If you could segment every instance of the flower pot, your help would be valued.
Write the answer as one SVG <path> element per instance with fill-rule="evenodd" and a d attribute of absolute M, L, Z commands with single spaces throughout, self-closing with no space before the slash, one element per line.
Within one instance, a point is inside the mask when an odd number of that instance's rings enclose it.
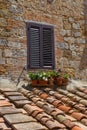
<path fill-rule="evenodd" d="M 62 80 L 62 84 L 65 85 L 69 84 L 68 83 L 68 79 L 67 78 L 63 78 Z"/>
<path fill-rule="evenodd" d="M 57 85 L 62 85 L 62 78 L 55 78 L 54 80 L 54 84 Z"/>
<path fill-rule="evenodd" d="M 38 82 L 38 80 L 32 80 L 31 84 L 33 85 L 31 86 L 37 86 Z"/>
<path fill-rule="evenodd" d="M 44 86 L 48 85 L 48 81 L 44 80 L 39 80 L 39 85 Z"/>

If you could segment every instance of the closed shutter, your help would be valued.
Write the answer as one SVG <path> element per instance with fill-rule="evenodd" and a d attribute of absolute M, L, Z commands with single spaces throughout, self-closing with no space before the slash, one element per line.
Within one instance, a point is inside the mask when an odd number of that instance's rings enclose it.
<path fill-rule="evenodd" d="M 43 28 L 43 67 L 52 68 L 53 66 L 53 47 L 52 34 L 53 30 L 50 28 Z"/>
<path fill-rule="evenodd" d="M 54 38 L 53 27 L 51 26 L 39 24 L 33 23 L 29 23 L 28 28 L 28 52 L 27 50 L 28 54 L 28 68 L 31 69 L 38 69 L 36 68 L 40 69 L 38 68 L 43 69 L 54 69 L 54 58 L 55 60 L 54 55 Z"/>
<path fill-rule="evenodd" d="M 30 48 L 30 67 L 35 68 L 39 68 L 40 66 L 40 33 L 39 28 L 31 27 L 29 33 L 30 31 L 30 38 L 29 36 L 30 40 L 30 46 L 29 44 Z"/>

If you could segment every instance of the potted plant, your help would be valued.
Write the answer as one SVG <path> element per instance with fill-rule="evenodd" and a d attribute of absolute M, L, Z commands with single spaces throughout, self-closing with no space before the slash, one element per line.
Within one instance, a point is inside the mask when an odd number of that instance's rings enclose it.
<path fill-rule="evenodd" d="M 58 71 L 54 71 L 53 74 L 54 84 L 57 85 L 61 85 L 62 83 L 62 81 L 60 73 Z"/>
<path fill-rule="evenodd" d="M 44 86 L 53 85 L 52 82 L 52 71 L 44 71 L 46 72 L 41 71 L 39 73 L 38 71 L 39 84 L 39 85 Z"/>
<path fill-rule="evenodd" d="M 34 86 L 38 84 L 38 74 L 34 72 L 30 72 L 29 75 L 29 77 L 31 81 L 32 86 Z"/>
<path fill-rule="evenodd" d="M 31 85 L 34 86 L 46 86 L 53 85 L 52 74 L 54 73 L 51 71 L 44 71 L 46 72 L 42 71 L 40 71 L 36 72 L 37 73 L 33 72 L 29 73 L 29 77 L 31 81 Z"/>
<path fill-rule="evenodd" d="M 64 73 L 63 75 L 62 82 L 63 85 L 67 85 L 68 84 L 69 74 L 68 73 Z"/>

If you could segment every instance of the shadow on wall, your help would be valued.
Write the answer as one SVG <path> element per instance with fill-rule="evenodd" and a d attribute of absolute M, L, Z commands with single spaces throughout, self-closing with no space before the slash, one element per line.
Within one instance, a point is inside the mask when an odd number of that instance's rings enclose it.
<path fill-rule="evenodd" d="M 84 27 L 85 31 L 85 41 L 86 39 L 85 47 L 83 51 L 83 53 L 80 64 L 79 68 L 80 70 L 87 69 L 87 0 L 84 0 L 84 4 L 83 2 L 84 6 L 84 15 L 85 23 Z"/>

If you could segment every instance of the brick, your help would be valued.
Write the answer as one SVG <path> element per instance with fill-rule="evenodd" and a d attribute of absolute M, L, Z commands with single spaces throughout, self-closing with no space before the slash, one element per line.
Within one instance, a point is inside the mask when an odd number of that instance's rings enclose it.
<path fill-rule="evenodd" d="M 5 120 L 10 124 L 22 123 L 31 122 L 37 121 L 35 119 L 30 116 L 25 115 L 21 113 L 17 114 L 10 114 L 4 115 Z"/>

